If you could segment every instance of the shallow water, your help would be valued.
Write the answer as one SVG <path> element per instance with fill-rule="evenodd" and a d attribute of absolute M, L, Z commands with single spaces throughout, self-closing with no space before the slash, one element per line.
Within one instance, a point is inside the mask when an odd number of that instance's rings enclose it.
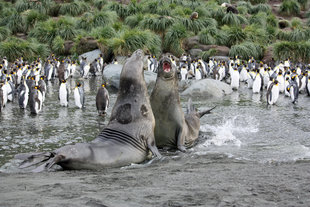
<path fill-rule="evenodd" d="M 262 162 L 291 162 L 310 158 L 310 98 L 304 94 L 300 95 L 298 104 L 293 105 L 288 98 L 281 95 L 276 106 L 266 106 L 265 91 L 261 94 L 254 94 L 242 84 L 240 89 L 220 99 L 208 98 L 196 98 L 192 101 L 196 107 L 201 110 L 217 106 L 212 114 L 204 116 L 201 120 L 200 136 L 197 145 L 188 151 L 187 155 L 195 154 L 196 155 L 221 154 L 235 159 Z M 2 128 L 0 143 L 0 164 L 3 172 L 10 165 L 10 161 L 16 153 L 39 151 L 49 151 L 67 144 L 90 141 L 97 136 L 107 123 L 114 103 L 116 99 L 116 90 L 110 91 L 111 104 L 106 118 L 98 116 L 95 104 L 95 98 L 98 88 L 101 84 L 101 77 L 94 77 L 84 80 L 84 87 L 86 96 L 85 109 L 80 109 L 74 106 L 73 90 L 76 80 L 72 79 L 68 81 L 71 92 L 70 96 L 69 107 L 61 107 L 58 100 L 58 81 L 48 83 L 47 93 L 43 108 L 40 114 L 35 116 L 30 114 L 29 110 L 21 110 L 16 102 L 7 104 L 0 116 Z M 185 109 L 187 97 L 182 97 L 182 104 Z"/>
<path fill-rule="evenodd" d="M 30 115 L 29 110 L 21 111 L 16 103 L 9 103 L 0 115 L 2 130 L 0 142 L 0 197 L 0 206 L 190 206 L 308 206 L 310 199 L 310 140 L 310 98 L 302 94 L 297 105 L 293 105 L 288 98 L 280 97 L 276 106 L 266 107 L 265 93 L 255 95 L 242 84 L 240 89 L 222 98 L 194 98 L 193 103 L 200 110 L 217 106 L 213 113 L 202 118 L 198 143 L 186 153 L 161 151 L 164 156 L 161 160 L 151 160 L 144 163 L 100 171 L 75 171 L 40 173 L 19 173 L 28 171 L 17 168 L 19 162 L 13 159 L 16 153 L 39 151 L 49 151 L 67 144 L 90 141 L 95 138 L 106 125 L 117 93 L 110 91 L 111 104 L 106 118 L 98 116 L 95 105 L 95 96 L 98 88 L 101 84 L 101 77 L 84 80 L 86 97 L 86 107 L 82 110 L 74 106 L 73 91 L 71 89 L 69 107 L 60 107 L 58 99 L 58 82 L 48 84 L 48 91 L 42 112 L 36 116 Z M 182 105 L 185 110 L 187 97 L 182 97 Z M 70 88 L 74 88 L 75 80 L 69 80 Z"/>

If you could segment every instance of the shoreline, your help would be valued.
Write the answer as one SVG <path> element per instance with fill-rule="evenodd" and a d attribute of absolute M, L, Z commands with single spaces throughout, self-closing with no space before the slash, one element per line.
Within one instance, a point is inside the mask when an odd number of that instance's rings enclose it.
<path fill-rule="evenodd" d="M 310 202 L 310 174 L 309 161 L 299 161 L 294 163 L 266 164 L 251 162 L 245 162 L 227 158 L 211 160 L 206 156 L 198 162 L 192 163 L 193 159 L 185 159 L 169 160 L 169 164 L 158 162 L 145 167 L 133 168 L 115 168 L 102 171 L 64 171 L 40 173 L 12 174 L 0 173 L 1 178 L 0 185 L 0 206 L 129 206 L 308 206 Z"/>

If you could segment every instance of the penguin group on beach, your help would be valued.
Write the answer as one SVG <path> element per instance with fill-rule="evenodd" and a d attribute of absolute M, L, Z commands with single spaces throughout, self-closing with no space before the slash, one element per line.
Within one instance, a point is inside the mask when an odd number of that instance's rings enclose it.
<path fill-rule="evenodd" d="M 73 77 L 79 79 L 83 79 L 93 75 L 102 75 L 104 70 L 105 65 L 102 53 L 90 63 L 86 57 L 81 57 L 79 66 L 77 61 L 73 60 L 69 57 L 62 59 L 56 58 L 53 53 L 43 61 L 40 57 L 30 63 L 21 57 L 10 63 L 5 56 L 0 63 L 0 110 L 1 112 L 8 102 L 15 102 L 16 99 L 21 109 L 29 109 L 30 113 L 37 114 L 41 112 L 46 98 L 47 88 L 47 82 L 58 80 L 59 84 L 58 96 L 60 106 L 69 107 L 69 100 L 71 91 L 73 91 L 74 105 L 81 109 L 85 107 L 85 97 L 83 81 L 77 81 L 74 89 L 70 89 L 67 84 L 67 80 Z M 199 80 L 207 78 L 211 78 L 229 83 L 233 90 L 238 90 L 241 82 L 245 82 L 250 90 L 255 94 L 266 90 L 266 99 L 268 105 L 276 104 L 280 93 L 290 98 L 293 104 L 298 103 L 298 97 L 302 94 L 306 94 L 310 97 L 310 64 L 292 63 L 290 59 L 286 59 L 283 61 L 273 61 L 267 64 L 257 61 L 252 57 L 248 60 L 242 60 L 240 56 L 232 58 L 220 58 L 212 57 L 207 61 L 202 60 L 202 58 L 193 58 L 189 55 L 184 53 L 178 58 L 172 55 L 168 55 L 171 61 L 178 69 L 178 76 L 180 81 L 193 80 Z M 96 107 L 99 115 L 104 116 L 109 105 L 109 94 L 104 83 L 99 88 L 96 97 Z M 146 56 L 147 70 L 157 73 L 158 62 L 155 55 L 150 55 Z M 118 64 L 117 59 L 113 59 L 111 64 Z"/>
<path fill-rule="evenodd" d="M 277 61 L 272 60 L 270 63 L 266 64 L 262 62 L 258 62 L 252 57 L 248 60 L 242 60 L 240 56 L 237 56 L 233 58 L 219 57 L 211 57 L 208 61 L 204 61 L 200 58 L 191 58 L 191 55 L 183 54 L 176 60 L 175 56 L 170 56 L 171 61 L 175 63 L 177 67 L 179 75 L 179 80 L 198 80 L 206 78 L 212 78 L 220 81 L 224 81 L 230 84 L 233 90 L 238 90 L 241 82 L 245 82 L 248 89 L 252 90 L 253 94 L 258 94 L 265 90 L 266 90 L 267 105 L 272 105 L 276 103 L 280 94 L 284 93 L 286 97 L 290 97 L 293 104 L 297 104 L 299 94 L 303 94 L 305 93 L 310 97 L 310 64 L 294 63 L 288 58 L 283 61 Z M 158 61 L 151 54 L 148 58 L 148 70 L 156 72 L 156 70 L 152 70 L 152 63 Z"/>
<path fill-rule="evenodd" d="M 62 60 L 56 58 L 54 54 L 52 54 L 43 61 L 39 58 L 30 63 L 21 57 L 17 59 L 12 63 L 9 62 L 6 57 L 3 57 L 0 63 L 0 113 L 9 101 L 15 103 L 15 99 L 17 100 L 19 108 L 29 110 L 33 114 L 37 114 L 41 112 L 46 98 L 47 88 L 47 82 L 59 80 L 59 88 L 58 95 L 60 106 L 69 107 L 70 88 L 67 84 L 67 80 L 73 77 L 81 79 L 87 78 L 91 75 L 102 75 L 104 67 L 104 61 L 102 53 L 90 64 L 85 57 L 81 57 L 79 69 L 77 70 L 78 66 L 76 61 L 68 57 Z M 85 108 L 85 98 L 83 81 L 77 80 L 75 89 L 73 90 L 74 96 L 74 103 L 77 108 Z M 102 85 L 99 90 L 96 98 L 98 112 L 102 114 L 106 113 L 109 98 L 109 94 L 107 91 L 101 92 Z"/>

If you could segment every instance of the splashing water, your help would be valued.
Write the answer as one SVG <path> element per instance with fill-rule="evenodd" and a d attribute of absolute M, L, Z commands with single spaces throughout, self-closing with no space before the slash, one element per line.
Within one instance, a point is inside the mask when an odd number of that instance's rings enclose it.
<path fill-rule="evenodd" d="M 215 135 L 211 137 L 212 138 L 206 140 L 202 145 L 202 147 L 206 147 L 212 145 L 218 146 L 229 145 L 234 145 L 240 147 L 242 144 L 241 140 L 240 140 L 233 134 L 248 133 L 254 133 L 258 132 L 258 130 L 257 126 L 250 124 L 254 122 L 253 118 L 246 118 L 247 122 L 245 123 L 238 123 L 238 120 L 246 120 L 239 116 L 234 116 L 234 117 L 226 119 L 225 119 L 224 123 L 217 126 L 208 125 L 208 124 L 201 126 L 200 130 L 203 132 L 210 132 Z"/>

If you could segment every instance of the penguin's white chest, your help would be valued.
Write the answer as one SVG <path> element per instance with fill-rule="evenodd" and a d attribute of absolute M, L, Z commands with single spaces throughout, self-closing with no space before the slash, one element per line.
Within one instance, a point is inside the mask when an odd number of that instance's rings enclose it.
<path fill-rule="evenodd" d="M 180 74 L 181 72 L 181 80 L 186 80 L 187 70 L 188 69 L 182 68 Z"/>
<path fill-rule="evenodd" d="M 68 97 L 67 91 L 66 84 L 62 83 L 60 87 L 59 92 L 60 105 L 63 106 L 68 106 L 68 101 L 67 97 Z"/>
<path fill-rule="evenodd" d="M 202 75 L 199 69 L 195 69 L 195 79 L 198 80 L 202 79 Z"/>
<path fill-rule="evenodd" d="M 75 104 L 77 107 L 82 108 L 81 97 L 78 89 L 77 86 L 74 90 L 74 94 Z"/>
<path fill-rule="evenodd" d="M 257 74 L 255 80 L 254 78 L 253 87 L 253 93 L 259 93 L 260 92 L 261 84 L 261 78 L 259 74 Z"/>
<path fill-rule="evenodd" d="M 233 70 L 232 72 L 231 81 L 231 85 L 232 89 L 238 89 L 239 87 L 239 78 L 240 76 L 238 71 L 237 70 Z"/>

